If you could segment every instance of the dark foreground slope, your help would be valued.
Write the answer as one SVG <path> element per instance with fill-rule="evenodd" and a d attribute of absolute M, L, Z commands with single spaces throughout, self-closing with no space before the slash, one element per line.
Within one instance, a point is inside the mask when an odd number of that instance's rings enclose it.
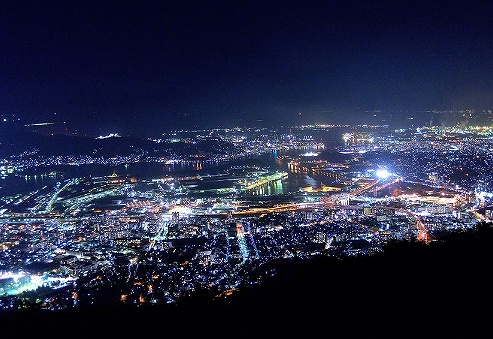
<path fill-rule="evenodd" d="M 137 307 L 111 306 L 96 309 L 86 308 L 59 312 L 31 311 L 0 314 L 2 333 L 22 337 L 33 335 L 40 337 L 72 337 L 109 336 L 113 337 L 158 338 L 182 336 L 191 337 L 251 338 L 269 336 L 295 338 L 352 338 L 356 336 L 371 338 L 392 337 L 398 338 L 414 336 L 441 338 L 489 338 L 493 301 L 491 270 L 493 261 L 493 227 L 488 224 L 481 224 L 474 229 L 451 234 L 442 240 L 428 245 L 412 241 L 392 243 L 383 254 L 370 257 L 355 257 L 340 259 L 321 257 L 308 260 L 283 260 L 274 264 L 277 274 L 262 284 L 240 290 L 228 298 L 214 298 L 208 292 L 200 293 L 179 305 L 158 306 L 150 305 Z"/>

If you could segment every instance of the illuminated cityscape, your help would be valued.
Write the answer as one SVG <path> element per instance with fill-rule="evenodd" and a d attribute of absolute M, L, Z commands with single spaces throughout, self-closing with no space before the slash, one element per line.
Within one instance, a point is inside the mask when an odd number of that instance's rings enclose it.
<path fill-rule="evenodd" d="M 0 6 L 1 77 L 0 86 L 0 325 L 2 338 L 111 337 L 312 338 L 382 338 L 387 337 L 490 338 L 491 328 L 489 311 L 493 296 L 489 275 L 493 254 L 493 5 L 490 1 L 373 1 L 348 0 L 302 1 L 123 1 L 3 1 Z"/>
<path fill-rule="evenodd" d="M 152 143 L 193 144 L 202 139 L 213 138 L 230 145 L 230 151 L 221 154 L 207 153 L 152 157 L 145 154 L 107 158 L 75 154 L 51 157 L 37 156 L 36 151 L 4 157 L 0 168 L 3 182 L 13 179 L 23 180 L 32 190 L 2 195 L 0 209 L 2 249 L 1 256 L 0 303 L 3 309 L 24 307 L 26 297 L 43 309 L 56 310 L 112 301 L 127 304 L 158 303 L 174 303 L 198 290 L 213 289 L 220 295 L 227 296 L 246 286 L 262 283 L 262 268 L 266 263 L 281 258 L 292 258 L 368 256 L 380 252 L 389 240 L 417 239 L 426 243 L 433 242 L 448 231 L 473 228 L 479 221 L 491 221 L 492 173 L 492 131 L 490 127 L 427 127 L 394 129 L 384 126 L 303 125 L 290 128 L 290 132 L 241 128 L 174 132 L 172 138 L 154 139 Z M 61 169 L 68 167 L 93 169 L 102 165 L 107 175 L 67 176 Z M 131 173 L 137 165 L 151 168 L 157 164 L 160 171 L 140 177 Z M 320 135 L 335 135 L 340 139 L 336 146 L 327 146 Z"/>

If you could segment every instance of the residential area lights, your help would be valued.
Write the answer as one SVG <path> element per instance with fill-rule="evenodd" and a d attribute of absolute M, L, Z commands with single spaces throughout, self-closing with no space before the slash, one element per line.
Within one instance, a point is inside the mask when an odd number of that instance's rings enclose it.
<path fill-rule="evenodd" d="M 176 159 L 180 169 L 204 169 L 198 174 L 182 176 L 171 172 L 152 179 L 109 175 L 104 177 L 66 178 L 56 175 L 41 179 L 58 181 L 56 186 L 45 185 L 32 191 L 0 197 L 0 261 L 8 274 L 0 276 L 0 308 L 13 306 L 17 294 L 27 289 L 60 287 L 60 297 L 42 301 L 42 308 L 55 309 L 96 302 L 97 288 L 106 281 L 118 287 L 127 303 L 172 303 L 196 288 L 213 287 L 224 294 L 240 285 L 254 283 L 249 272 L 272 260 L 292 257 L 309 258 L 315 255 L 343 256 L 370 255 L 380 251 L 389 240 L 414 238 L 428 240 L 441 232 L 472 227 L 480 220 L 489 220 L 493 216 L 479 209 L 491 204 L 493 188 L 493 143 L 483 130 L 467 129 L 467 139 L 455 130 L 424 128 L 418 130 L 389 130 L 375 129 L 365 126 L 351 142 L 328 147 L 305 137 L 312 132 L 306 127 L 284 134 L 273 130 L 251 133 L 247 130 L 213 131 L 224 143 L 237 145 L 226 153 L 174 154 L 153 157 L 144 153 L 110 158 L 73 155 L 47 157 L 28 152 L 1 160 L 3 178 L 25 177 L 26 183 L 37 178 L 26 173 L 52 166 L 106 166 L 113 172 L 117 166 L 126 164 L 124 171 L 132 171 L 134 164 L 158 164 L 160 169 L 170 167 L 162 159 Z M 257 157 L 274 156 L 275 170 L 237 163 Z M 197 136 L 187 136 L 183 144 L 190 145 L 210 134 L 199 130 Z M 212 176 L 207 172 L 217 164 L 227 168 L 227 172 Z M 15 273 L 35 269 L 39 271 L 21 276 Z M 327 154 L 338 157 L 337 161 L 322 158 Z M 205 165 L 185 167 L 198 161 Z M 320 134 L 322 125 L 313 130 Z"/>

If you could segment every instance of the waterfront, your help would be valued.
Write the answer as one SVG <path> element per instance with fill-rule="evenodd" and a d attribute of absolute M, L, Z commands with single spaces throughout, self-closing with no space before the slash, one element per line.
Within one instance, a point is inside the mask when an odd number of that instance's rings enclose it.
<path fill-rule="evenodd" d="M 151 162 L 131 163 L 114 166 L 97 164 L 77 165 L 64 165 L 42 166 L 18 170 L 7 175 L 0 179 L 0 196 L 7 196 L 25 193 L 46 186 L 53 187 L 58 182 L 73 178 L 107 177 L 113 175 L 120 177 L 144 179 L 155 179 L 173 177 L 190 177 L 198 175 L 205 176 L 223 174 L 235 169 L 250 168 L 268 169 L 274 171 L 288 171 L 288 164 L 279 162 L 277 157 L 283 153 L 275 151 L 273 153 L 227 162 L 198 161 L 193 163 L 177 163 L 167 164 Z M 283 185 L 271 192 L 266 184 L 264 194 L 260 188 L 256 194 L 264 195 L 281 194 L 286 194 L 298 191 L 301 187 L 312 186 L 319 187 L 321 181 L 317 181 L 305 174 L 298 174 L 290 172 L 288 179 L 283 181 Z M 285 154 L 296 154 L 306 152 L 306 149 L 295 152 L 286 152 Z"/>
<path fill-rule="evenodd" d="M 239 154 L 229 153 L 200 160 L 193 154 L 187 157 L 144 157 L 147 161 L 133 161 L 141 158 L 123 156 L 109 159 L 78 156 L 50 159 L 29 157 L 9 162 L 2 183 L 12 183 L 13 196 L 2 191 L 0 269 L 6 273 L 2 279 L 3 307 L 21 307 L 18 300 L 35 297 L 37 307 L 53 310 L 112 301 L 126 304 L 175 303 L 198 290 L 211 289 L 221 296 L 229 296 L 241 286 L 250 286 L 262 281 L 269 263 L 276 260 L 296 258 L 370 256 L 380 252 L 389 241 L 414 239 L 428 243 L 450 230 L 468 230 L 488 216 L 478 209 L 482 202 L 473 190 L 489 173 L 479 157 L 468 164 L 484 166 L 484 171 L 465 171 L 461 156 L 469 156 L 470 148 L 463 144 L 458 148 L 453 138 L 437 146 L 433 141 L 435 131 L 431 131 L 424 147 L 410 134 L 389 135 L 361 133 L 346 136 L 347 142 L 336 148 L 323 147 L 310 136 L 269 136 L 279 149 L 273 151 L 262 135 L 242 143 Z M 450 160 L 441 150 L 454 153 L 453 166 L 461 164 L 461 172 L 452 172 L 443 163 Z M 45 165 L 63 161 L 67 160 L 64 165 Z M 226 140 L 238 140 L 237 136 L 226 136 Z M 407 152 L 412 139 L 414 152 Z M 194 144 L 188 137 L 185 144 Z M 443 138 L 441 131 L 435 138 Z"/>

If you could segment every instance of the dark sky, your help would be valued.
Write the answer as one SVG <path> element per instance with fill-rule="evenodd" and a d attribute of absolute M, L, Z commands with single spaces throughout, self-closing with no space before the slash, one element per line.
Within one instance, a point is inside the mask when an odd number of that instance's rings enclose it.
<path fill-rule="evenodd" d="M 49 121 L 66 123 L 67 130 L 96 135 L 110 132 L 139 135 L 156 135 L 174 128 L 230 127 L 243 125 L 335 122 L 342 117 L 357 122 L 359 110 L 394 110 L 398 111 L 488 109 L 493 107 L 493 1 L 212 1 L 67 1 L 1 1 L 0 6 L 0 116 L 9 119 L 14 117 L 28 123 Z"/>

